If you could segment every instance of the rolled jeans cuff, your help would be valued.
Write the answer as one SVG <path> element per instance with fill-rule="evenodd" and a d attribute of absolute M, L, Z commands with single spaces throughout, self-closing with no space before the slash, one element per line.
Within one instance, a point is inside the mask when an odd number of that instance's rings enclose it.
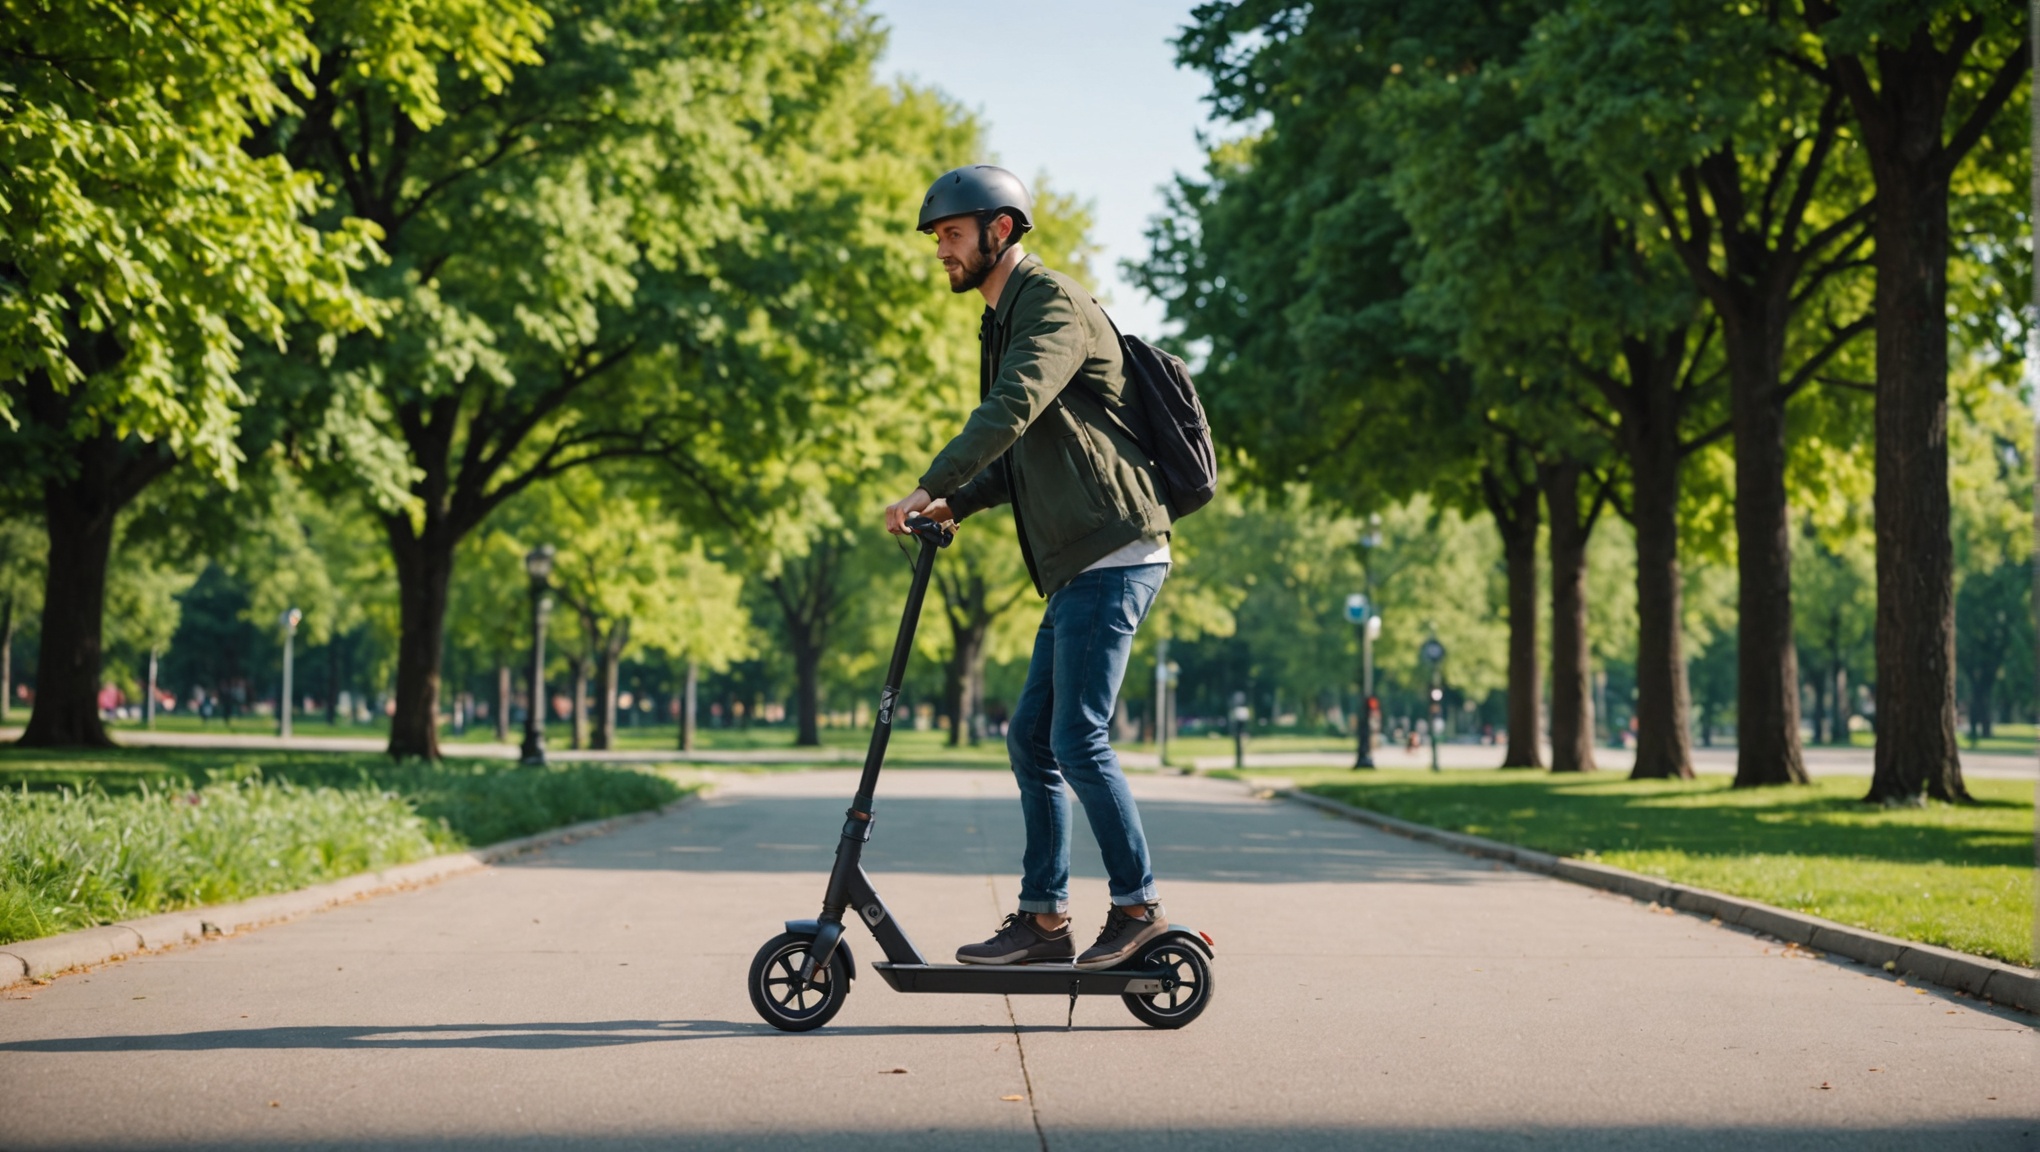
<path fill-rule="evenodd" d="M 1116 906 L 1125 907 L 1137 906 L 1155 903 L 1159 900 L 1158 890 L 1151 884 L 1138 893 L 1124 896 L 1116 895 L 1111 896 L 1111 903 Z"/>
<path fill-rule="evenodd" d="M 1063 914 L 1068 911 L 1069 905 L 1067 900 L 1035 900 L 1021 899 L 1018 903 L 1019 911 L 1031 914 Z"/>

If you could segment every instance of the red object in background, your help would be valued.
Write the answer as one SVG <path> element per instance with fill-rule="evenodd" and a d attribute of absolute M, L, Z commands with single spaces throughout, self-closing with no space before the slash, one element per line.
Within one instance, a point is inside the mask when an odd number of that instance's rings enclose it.
<path fill-rule="evenodd" d="M 122 693 L 116 686 L 109 684 L 103 686 L 98 696 L 98 706 L 101 711 L 110 711 L 119 707 L 123 702 L 124 698 Z"/>
<path fill-rule="evenodd" d="M 1381 710 L 1379 698 L 1375 696 L 1370 696 L 1367 700 L 1367 710 L 1370 716 L 1379 717 Z"/>

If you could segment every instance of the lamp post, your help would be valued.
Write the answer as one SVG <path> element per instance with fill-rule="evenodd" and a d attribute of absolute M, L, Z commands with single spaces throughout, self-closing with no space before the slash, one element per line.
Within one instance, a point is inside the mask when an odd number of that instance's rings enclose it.
<path fill-rule="evenodd" d="M 1431 673 L 1430 704 L 1429 711 L 1430 715 L 1431 771 L 1440 772 L 1438 741 L 1442 731 L 1442 680 L 1440 668 L 1446 655 L 1446 648 L 1433 636 L 1420 648 L 1420 655 L 1430 665 Z"/>
<path fill-rule="evenodd" d="M 292 607 L 280 614 L 279 624 L 283 633 L 283 649 L 282 674 L 278 713 L 278 735 L 282 738 L 292 737 L 294 638 L 296 629 L 302 618 L 301 610 Z M 152 649 L 152 669 L 155 654 Z M 153 684 L 150 693 L 153 697 Z"/>
<path fill-rule="evenodd" d="M 543 766 L 546 762 L 543 708 L 544 702 L 545 630 L 552 603 L 547 591 L 555 552 L 553 545 L 545 544 L 532 549 L 525 557 L 532 607 L 533 661 L 531 670 L 529 702 L 523 743 L 520 752 L 520 763 L 529 766 Z"/>
<path fill-rule="evenodd" d="M 1359 628 L 1362 661 L 1361 674 L 1361 700 L 1356 724 L 1357 736 L 1356 770 L 1376 768 L 1372 752 L 1372 727 L 1376 705 L 1373 688 L 1372 643 L 1381 633 L 1382 623 L 1369 597 L 1361 593 L 1354 593 L 1347 598 L 1346 618 Z"/>
<path fill-rule="evenodd" d="M 1381 515 L 1373 512 L 1369 517 L 1368 528 L 1360 538 L 1365 591 L 1348 597 L 1347 609 L 1348 619 L 1361 629 L 1361 654 L 1362 658 L 1360 715 L 1356 724 L 1358 744 L 1354 769 L 1371 769 L 1376 767 L 1373 756 L 1373 726 L 1379 710 L 1373 683 L 1372 644 L 1382 631 L 1382 623 L 1372 595 L 1373 579 L 1372 555 L 1381 543 Z"/>

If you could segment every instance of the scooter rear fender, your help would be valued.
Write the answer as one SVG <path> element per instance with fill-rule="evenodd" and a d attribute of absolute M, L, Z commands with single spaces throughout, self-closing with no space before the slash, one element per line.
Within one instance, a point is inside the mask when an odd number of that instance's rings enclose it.
<path fill-rule="evenodd" d="M 814 918 L 804 920 L 790 920 L 783 923 L 787 932 L 812 938 L 820 934 L 820 922 Z M 846 939 L 838 943 L 836 951 L 843 956 L 850 979 L 854 981 L 858 976 L 853 955 Z"/>
<path fill-rule="evenodd" d="M 1174 939 L 1179 939 L 1198 950 L 1208 959 L 1215 959 L 1214 947 L 1203 934 L 1180 924 L 1172 924 L 1169 930 L 1156 937 L 1156 942 Z"/>

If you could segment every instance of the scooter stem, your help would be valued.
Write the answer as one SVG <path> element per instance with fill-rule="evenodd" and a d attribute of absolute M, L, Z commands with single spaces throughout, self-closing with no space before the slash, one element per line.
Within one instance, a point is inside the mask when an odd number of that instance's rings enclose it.
<path fill-rule="evenodd" d="M 901 687 L 930 578 L 936 551 L 952 542 L 954 532 L 925 517 L 911 516 L 906 525 L 920 543 L 908 596 L 894 650 L 890 661 L 869 747 L 853 806 L 853 820 L 859 812 L 867 819 L 872 809 L 876 783 L 889 741 L 895 705 Z"/>

